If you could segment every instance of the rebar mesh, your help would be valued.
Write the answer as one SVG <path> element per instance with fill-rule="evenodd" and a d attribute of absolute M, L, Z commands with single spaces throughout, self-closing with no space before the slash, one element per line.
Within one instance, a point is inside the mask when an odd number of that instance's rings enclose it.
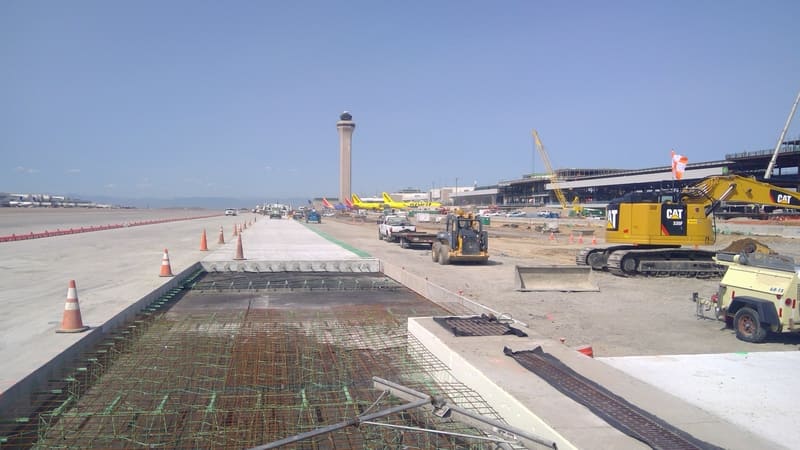
<path fill-rule="evenodd" d="M 499 416 L 476 394 L 458 383 L 437 383 L 428 373 L 447 371 L 446 367 L 406 334 L 407 317 L 445 314 L 444 310 L 403 288 L 349 290 L 346 296 L 324 290 L 271 292 L 198 290 L 166 298 L 71 367 L 63 379 L 53 381 L 43 397 L 36 427 L 24 427 L 7 442 L 38 448 L 68 447 L 123 448 L 142 446 L 157 448 L 245 448 L 267 443 L 356 416 L 369 408 L 404 403 L 372 389 L 372 375 L 396 381 L 498 420 Z M 293 444 L 285 448 L 343 449 L 360 448 L 483 448 L 484 443 L 472 439 L 364 424 Z M 456 422 L 445 422 L 422 410 L 413 410 L 381 420 L 389 423 L 478 435 L 478 431 Z M 206 274 L 202 283 L 213 283 L 215 274 Z"/>

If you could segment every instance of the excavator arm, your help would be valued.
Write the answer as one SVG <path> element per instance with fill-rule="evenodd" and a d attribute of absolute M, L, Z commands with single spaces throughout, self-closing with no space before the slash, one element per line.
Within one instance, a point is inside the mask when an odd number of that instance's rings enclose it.
<path fill-rule="evenodd" d="M 700 202 L 712 202 L 703 209 L 707 217 L 723 202 L 749 203 L 765 206 L 776 206 L 786 208 L 800 209 L 800 193 L 778 187 L 768 183 L 758 181 L 754 178 L 735 175 L 726 175 L 709 177 L 690 187 L 685 188 L 681 195 L 687 203 Z"/>

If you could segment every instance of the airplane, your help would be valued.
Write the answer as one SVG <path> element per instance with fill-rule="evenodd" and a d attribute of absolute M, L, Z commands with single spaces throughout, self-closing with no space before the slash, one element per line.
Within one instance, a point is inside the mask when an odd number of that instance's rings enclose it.
<path fill-rule="evenodd" d="M 323 197 L 322 200 L 323 207 L 326 209 L 332 209 L 338 211 L 342 211 L 350 209 L 349 207 L 344 204 L 340 202 L 335 205 L 332 205 L 327 199 Z"/>
<path fill-rule="evenodd" d="M 415 201 L 394 201 L 388 193 L 382 192 L 384 204 L 385 204 L 392 208 L 438 208 L 442 206 L 441 202 Z"/>
<path fill-rule="evenodd" d="M 376 202 L 363 202 L 354 192 L 352 195 L 352 203 L 354 207 L 360 209 L 382 211 L 384 208 L 384 204 Z"/>
<path fill-rule="evenodd" d="M 350 210 L 356 209 L 355 208 L 355 207 L 351 201 L 345 198 L 344 201 L 345 204 L 347 209 Z"/>

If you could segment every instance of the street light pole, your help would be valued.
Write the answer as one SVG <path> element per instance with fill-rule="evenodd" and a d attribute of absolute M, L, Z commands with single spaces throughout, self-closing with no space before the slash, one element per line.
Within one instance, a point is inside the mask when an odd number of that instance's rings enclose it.
<path fill-rule="evenodd" d="M 455 196 L 457 195 L 458 189 L 458 177 L 456 177 L 455 180 L 455 190 L 453 198 L 453 206 L 455 206 L 456 205 L 456 201 Z"/>

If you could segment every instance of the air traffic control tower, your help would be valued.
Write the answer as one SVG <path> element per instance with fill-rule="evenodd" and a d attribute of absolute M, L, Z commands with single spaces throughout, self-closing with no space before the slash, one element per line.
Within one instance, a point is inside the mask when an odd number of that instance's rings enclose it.
<path fill-rule="evenodd" d="M 352 136 L 356 125 L 352 119 L 352 115 L 346 111 L 340 115 L 340 119 L 337 123 L 337 128 L 339 136 L 340 158 L 340 175 L 339 202 L 343 202 L 350 199 L 351 195 L 351 171 L 352 167 L 351 160 Z"/>

